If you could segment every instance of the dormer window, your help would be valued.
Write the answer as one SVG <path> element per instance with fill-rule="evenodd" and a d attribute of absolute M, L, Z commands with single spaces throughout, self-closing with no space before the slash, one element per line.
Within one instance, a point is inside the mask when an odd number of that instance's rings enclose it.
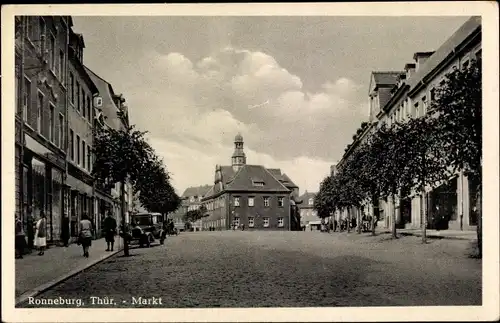
<path fill-rule="evenodd" d="M 309 198 L 308 203 L 309 205 L 313 205 L 314 203 L 314 202 L 313 198 Z"/>

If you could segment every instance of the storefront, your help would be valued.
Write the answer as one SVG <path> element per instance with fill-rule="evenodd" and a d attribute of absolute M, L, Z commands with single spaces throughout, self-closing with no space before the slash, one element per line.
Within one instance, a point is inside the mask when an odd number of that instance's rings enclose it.
<path fill-rule="evenodd" d="M 45 213 L 47 221 L 47 242 L 52 243 L 60 240 L 63 211 L 64 159 L 45 147 L 34 139 L 30 135 L 26 134 L 25 141 L 25 146 L 22 171 L 23 201 L 23 214 L 22 218 L 29 237 L 33 225 L 39 219 L 42 212 Z"/>
<path fill-rule="evenodd" d="M 81 219 L 83 214 L 86 214 L 91 222 L 94 222 L 93 211 L 93 187 L 87 183 L 83 182 L 82 180 L 77 178 L 72 174 L 68 174 L 67 181 L 69 188 L 70 209 L 69 212 L 70 231 L 71 237 L 77 238 L 78 234 L 78 225 Z"/>

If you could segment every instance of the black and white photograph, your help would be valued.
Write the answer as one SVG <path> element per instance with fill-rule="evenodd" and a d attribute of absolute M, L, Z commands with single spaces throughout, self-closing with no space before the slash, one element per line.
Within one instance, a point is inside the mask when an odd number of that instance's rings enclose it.
<path fill-rule="evenodd" d="M 499 318 L 498 89 L 498 3 L 463 2 L 267 4 L 61 5 L 13 5 L 2 7 L 2 276 L 3 322 L 104 321 L 259 321 L 494 320 Z"/>

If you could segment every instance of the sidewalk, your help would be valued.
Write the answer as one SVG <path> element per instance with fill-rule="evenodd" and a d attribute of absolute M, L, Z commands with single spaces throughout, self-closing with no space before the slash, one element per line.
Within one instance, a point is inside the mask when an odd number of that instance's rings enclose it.
<path fill-rule="evenodd" d="M 438 231 L 436 230 L 427 230 L 425 235 L 429 238 L 445 239 L 449 239 L 468 240 L 473 241 L 477 239 L 477 231 L 444 230 Z M 420 237 L 422 236 L 422 229 L 397 229 L 397 233 L 401 235 L 410 235 Z M 386 229 L 382 232 L 387 233 L 391 233 L 390 229 Z"/>
<path fill-rule="evenodd" d="M 44 256 L 38 256 L 36 251 L 24 256 L 24 259 L 15 259 L 15 293 L 16 299 L 15 304 L 18 304 L 38 294 L 60 282 L 100 262 L 121 251 L 122 247 L 122 242 L 120 238 L 116 236 L 115 243 L 114 252 L 105 251 L 106 247 L 106 243 L 104 239 L 93 240 L 92 245 L 89 251 L 89 258 L 83 257 L 82 247 L 74 243 L 66 247 L 53 246 L 45 251 Z"/>

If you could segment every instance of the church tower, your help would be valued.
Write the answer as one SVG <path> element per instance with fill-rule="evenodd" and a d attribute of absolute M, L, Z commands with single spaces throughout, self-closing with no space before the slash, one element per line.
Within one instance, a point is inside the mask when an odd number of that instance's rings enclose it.
<path fill-rule="evenodd" d="M 233 169 L 235 172 L 237 171 L 246 164 L 246 157 L 243 148 L 243 138 L 239 132 L 235 137 L 234 141 L 235 147 L 234 154 L 233 152 L 232 159 L 232 165 Z"/>

